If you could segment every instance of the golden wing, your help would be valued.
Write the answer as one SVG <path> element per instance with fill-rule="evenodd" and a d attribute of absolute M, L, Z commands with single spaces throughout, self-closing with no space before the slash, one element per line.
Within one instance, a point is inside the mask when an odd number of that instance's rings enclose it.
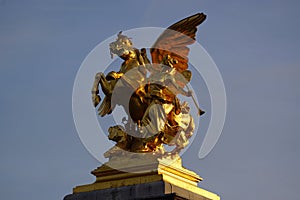
<path fill-rule="evenodd" d="M 151 55 L 153 64 L 161 64 L 164 57 L 168 54 L 179 62 L 173 65 L 179 72 L 185 71 L 188 67 L 188 58 L 189 48 L 186 46 L 193 44 L 195 41 L 195 35 L 197 30 L 197 26 L 201 24 L 206 18 L 206 15 L 202 13 L 199 13 L 192 16 L 186 18 L 174 24 L 169 27 L 160 35 L 155 43 L 150 50 Z M 153 65 L 156 66 L 158 65 Z"/>

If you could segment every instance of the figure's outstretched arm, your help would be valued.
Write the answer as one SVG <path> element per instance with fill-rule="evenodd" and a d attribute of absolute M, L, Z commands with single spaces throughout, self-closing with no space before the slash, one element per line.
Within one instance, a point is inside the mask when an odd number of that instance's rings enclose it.
<path fill-rule="evenodd" d="M 175 77 L 176 75 L 176 71 L 175 69 L 171 69 L 173 70 L 169 73 L 167 75 L 165 82 L 165 84 L 171 86 L 176 89 L 176 93 L 181 94 L 185 96 L 189 97 L 193 94 L 192 93 L 190 90 L 186 91 L 178 84 Z"/>

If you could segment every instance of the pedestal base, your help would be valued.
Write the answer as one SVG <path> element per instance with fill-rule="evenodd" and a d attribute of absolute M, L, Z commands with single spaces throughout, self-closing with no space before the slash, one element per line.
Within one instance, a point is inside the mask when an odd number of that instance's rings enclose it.
<path fill-rule="evenodd" d="M 164 181 L 158 181 L 154 182 L 135 185 L 119 187 L 117 188 L 113 188 L 98 190 L 87 192 L 76 193 L 66 196 L 63 200 L 219 200 L 220 198 L 219 196 L 203 189 L 196 187 L 194 188 L 194 192 L 185 189 Z"/>
<path fill-rule="evenodd" d="M 130 158 L 130 163 L 126 163 L 126 161 L 122 160 L 115 163 L 111 162 L 103 165 L 92 172 L 92 174 L 96 176 L 96 180 L 94 183 L 86 185 L 78 186 L 73 189 L 73 194 L 65 196 L 64 200 L 123 200 L 162 199 L 201 200 L 217 200 L 221 199 L 218 195 L 197 187 L 198 182 L 203 179 L 195 173 L 182 167 L 180 158 L 175 158 L 177 159 L 172 158 L 172 165 L 167 158 L 162 160 L 158 159 L 138 159 L 135 161 Z M 111 166 L 126 166 L 121 170 L 117 170 Z"/>

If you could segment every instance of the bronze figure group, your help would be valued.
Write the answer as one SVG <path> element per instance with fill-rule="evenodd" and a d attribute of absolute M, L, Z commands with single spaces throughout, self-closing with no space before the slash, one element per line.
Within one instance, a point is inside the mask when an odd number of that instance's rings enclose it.
<path fill-rule="evenodd" d="M 123 120 L 122 125 L 116 125 L 109 128 L 109 139 L 116 142 L 116 146 L 105 153 L 105 157 L 111 158 L 121 156 L 123 151 L 138 153 L 141 152 L 151 152 L 158 155 L 176 154 L 188 144 L 188 140 L 192 135 L 195 127 L 193 118 L 190 113 L 190 108 L 187 102 L 180 100 L 178 95 L 190 97 L 195 101 L 192 91 L 187 86 L 192 77 L 192 73 L 188 69 L 188 57 L 189 49 L 187 46 L 195 42 L 195 35 L 197 30 L 197 26 L 205 20 L 206 16 L 202 13 L 199 13 L 182 20 L 168 27 L 159 37 L 150 50 L 152 64 L 147 55 L 147 49 L 138 49 L 134 47 L 131 39 L 119 32 L 116 41 L 111 43 L 109 47 L 111 56 L 116 55 L 124 60 L 118 72 L 112 71 L 107 74 L 100 72 L 96 74 L 92 91 L 92 98 L 94 106 L 98 108 L 98 112 L 101 117 L 112 113 L 117 104 L 122 106 L 127 115 Z M 171 152 L 166 152 L 163 145 L 176 146 Z M 99 94 L 99 85 L 105 97 L 102 100 Z M 197 105 L 199 115 L 205 114 Z"/>

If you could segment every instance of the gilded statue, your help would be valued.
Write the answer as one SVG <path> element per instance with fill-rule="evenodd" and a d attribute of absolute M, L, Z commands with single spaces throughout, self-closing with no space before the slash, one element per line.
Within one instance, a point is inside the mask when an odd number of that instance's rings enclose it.
<path fill-rule="evenodd" d="M 186 18 L 168 27 L 158 38 L 150 50 L 152 63 L 147 55 L 147 49 L 138 49 L 134 47 L 132 39 L 118 32 L 116 41 L 110 43 L 109 48 L 111 57 L 116 55 L 124 61 L 118 71 L 112 71 L 107 74 L 100 72 L 96 74 L 92 91 L 92 100 L 94 105 L 98 110 L 99 115 L 103 117 L 112 113 L 117 104 L 123 107 L 127 115 L 123 120 L 123 124 L 111 126 L 108 131 L 109 133 L 108 138 L 117 144 L 103 155 L 109 158 L 122 155 L 122 151 L 138 153 L 141 152 L 152 152 L 153 154 L 162 155 L 178 154 L 187 144 L 193 133 L 195 126 L 193 118 L 190 113 L 190 108 L 187 102 L 179 100 L 178 94 L 192 98 L 197 107 L 199 116 L 205 113 L 200 109 L 195 100 L 192 91 L 187 87 L 192 77 L 192 73 L 188 68 L 188 58 L 189 50 L 188 46 L 195 42 L 197 27 L 207 18 L 202 12 Z M 164 151 L 164 145 L 175 146 L 171 152 Z M 99 86 L 105 98 L 100 99 Z M 112 98 L 114 94 L 118 97 Z"/>

